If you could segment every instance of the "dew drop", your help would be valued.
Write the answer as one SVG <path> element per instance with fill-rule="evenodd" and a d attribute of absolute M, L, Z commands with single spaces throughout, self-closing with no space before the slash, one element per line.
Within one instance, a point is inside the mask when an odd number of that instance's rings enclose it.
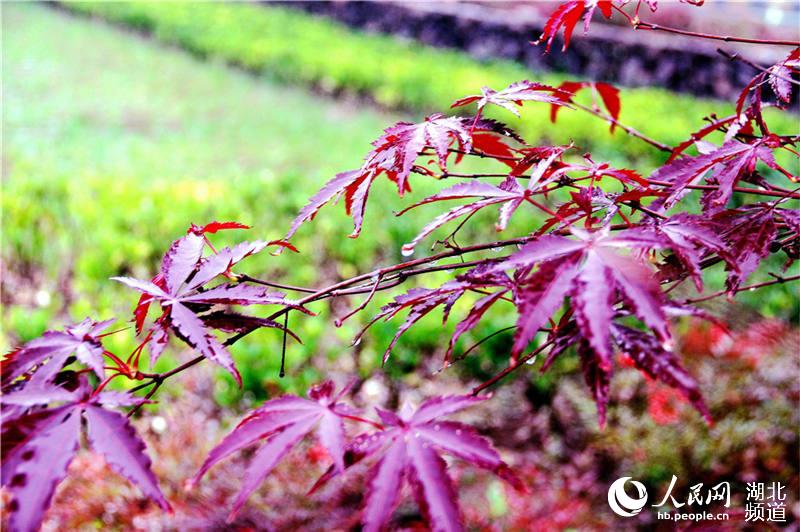
<path fill-rule="evenodd" d="M 536 356 L 534 356 L 530 358 L 524 362 L 528 365 L 534 365 L 538 357 Z"/>
<path fill-rule="evenodd" d="M 37 306 L 42 307 L 46 307 L 50 304 L 52 299 L 50 293 L 44 290 L 40 290 L 35 293 L 34 299 Z"/>
<path fill-rule="evenodd" d="M 160 416 L 155 416 L 151 421 L 151 428 L 155 433 L 160 434 L 164 433 L 167 428 L 167 421 L 164 417 Z"/>
<path fill-rule="evenodd" d="M 352 347 L 356 347 L 360 345 L 362 340 L 362 338 L 360 337 L 356 339 L 355 340 L 351 345 Z"/>
<path fill-rule="evenodd" d="M 401 255 L 404 257 L 409 257 L 414 254 L 414 249 L 413 247 L 409 247 L 406 245 L 401 248 Z"/>

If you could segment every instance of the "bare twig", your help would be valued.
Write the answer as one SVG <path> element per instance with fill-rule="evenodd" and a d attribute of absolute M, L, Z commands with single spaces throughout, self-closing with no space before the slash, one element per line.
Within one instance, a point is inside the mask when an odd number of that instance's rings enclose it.
<path fill-rule="evenodd" d="M 789 191 L 756 189 L 748 187 L 732 187 L 735 192 L 766 196 L 793 199 L 800 199 L 800 194 Z M 690 185 L 685 185 L 685 188 L 697 190 L 717 190 L 719 186 L 711 185 Z M 675 185 L 673 183 L 649 179 L 648 183 L 652 185 L 663 187 L 671 187 Z"/>
<path fill-rule="evenodd" d="M 472 390 L 472 395 L 475 396 L 490 386 L 494 384 L 523 365 L 526 365 L 527 362 L 535 357 L 554 342 L 548 341 L 530 353 L 522 357 L 514 364 L 510 365 L 490 379 L 486 381 Z"/>
<path fill-rule="evenodd" d="M 647 22 L 628 17 L 634 29 L 639 30 L 659 31 L 704 39 L 743 43 L 782 46 L 789 46 L 796 47 L 800 46 L 800 41 L 763 39 L 739 37 L 728 35 L 719 35 L 680 29 Z"/>
<path fill-rule="evenodd" d="M 696 298 L 686 299 L 683 303 L 690 304 L 705 301 L 725 295 L 747 291 L 753 291 L 764 287 L 800 280 L 800 275 L 784 277 L 772 274 L 775 279 L 771 281 L 767 281 L 746 286 L 740 287 L 732 291 L 728 290 L 723 290 L 704 296 Z"/>
<path fill-rule="evenodd" d="M 732 54 L 718 47 L 717 52 L 732 61 L 739 61 L 757 70 L 796 85 L 800 86 L 800 82 L 791 78 L 788 78 L 777 73 L 768 68 L 766 68 L 751 61 L 741 56 L 737 53 Z"/>

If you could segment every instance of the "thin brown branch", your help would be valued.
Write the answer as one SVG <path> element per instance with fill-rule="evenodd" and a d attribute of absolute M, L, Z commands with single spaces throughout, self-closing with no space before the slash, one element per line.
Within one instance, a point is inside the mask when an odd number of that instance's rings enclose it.
<path fill-rule="evenodd" d="M 757 64 L 741 56 L 737 53 L 732 54 L 718 47 L 717 52 L 732 61 L 738 61 L 751 67 L 757 70 L 796 85 L 800 86 L 800 82 L 791 78 L 788 78 L 775 72 L 770 69 Z"/>
<path fill-rule="evenodd" d="M 637 202 L 625 202 L 623 203 L 633 209 L 638 210 L 648 215 L 648 216 L 662 220 L 668 219 L 668 217 L 663 214 L 659 213 L 648 208 L 643 206 Z"/>
<path fill-rule="evenodd" d="M 494 337 L 510 330 L 516 329 L 517 325 L 513 325 L 498 330 L 486 336 L 471 346 L 459 356 L 448 362 L 441 368 L 432 373 L 437 374 L 466 358 L 471 352 L 484 343 Z"/>
<path fill-rule="evenodd" d="M 490 155 L 476 150 L 468 151 L 454 148 L 450 148 L 448 151 L 451 153 L 455 153 L 463 155 L 479 157 L 480 158 L 488 158 L 497 160 L 516 161 L 520 160 L 520 157 L 498 155 L 494 154 Z M 427 149 L 418 155 L 429 155 L 433 152 L 428 151 L 428 147 Z"/>
<path fill-rule="evenodd" d="M 376 292 L 381 281 L 381 276 L 376 276 L 375 280 L 366 298 L 357 306 L 343 317 L 335 320 L 335 327 L 341 327 L 342 323 L 357 313 L 365 308 L 373 298 Z"/>
<path fill-rule="evenodd" d="M 524 365 L 530 360 L 532 359 L 553 343 L 552 341 L 548 341 L 530 353 L 520 358 L 516 363 L 509 366 L 490 379 L 486 381 L 472 390 L 472 395 L 475 396 L 490 386 L 494 384 L 515 370 Z"/>
<path fill-rule="evenodd" d="M 763 39 L 739 37 L 728 35 L 719 35 L 680 29 L 642 21 L 635 19 L 632 21 L 633 29 L 640 29 L 654 31 L 659 31 L 699 38 L 729 42 L 782 46 L 789 46 L 796 47 L 800 46 L 800 41 Z"/>
<path fill-rule="evenodd" d="M 782 191 L 757 189 L 748 187 L 732 187 L 735 192 L 782 198 L 793 199 L 800 199 L 800 193 L 794 193 L 789 191 L 785 192 Z M 697 190 L 716 190 L 718 187 L 714 185 L 693 185 L 689 184 L 685 188 Z M 672 183 L 650 179 L 648 179 L 648 183 L 652 185 L 664 187 L 670 187 L 674 186 Z"/>
<path fill-rule="evenodd" d="M 282 378 L 285 376 L 285 361 L 287 344 L 287 340 L 288 322 L 289 312 L 284 313 L 284 323 L 282 343 L 281 356 L 281 360 L 279 373 L 279 377 Z"/>
<path fill-rule="evenodd" d="M 246 274 L 237 274 L 237 277 L 240 282 L 250 282 L 252 283 L 284 290 L 305 293 L 314 293 L 315 290 L 307 288 L 284 284 L 271 281 L 254 278 Z"/>
<path fill-rule="evenodd" d="M 154 396 L 163 382 L 163 380 L 158 380 L 155 384 L 151 390 L 147 393 L 141 402 L 136 405 L 133 409 L 128 412 L 127 417 L 131 417 L 145 404 Z"/>
<path fill-rule="evenodd" d="M 771 281 L 767 281 L 746 286 L 740 287 L 732 291 L 726 290 L 722 290 L 702 297 L 687 299 L 683 302 L 686 304 L 691 304 L 706 301 L 714 298 L 733 293 L 733 294 L 746 291 L 753 291 L 765 287 L 800 280 L 800 275 L 785 277 L 774 275 L 775 279 Z"/>

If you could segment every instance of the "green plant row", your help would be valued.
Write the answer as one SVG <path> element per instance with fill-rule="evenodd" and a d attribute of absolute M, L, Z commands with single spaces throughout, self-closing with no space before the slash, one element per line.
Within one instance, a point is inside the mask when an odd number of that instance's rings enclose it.
<path fill-rule="evenodd" d="M 137 2 L 113 3 L 65 2 L 71 10 L 96 16 L 146 32 L 162 41 L 175 44 L 203 57 L 220 59 L 257 73 L 293 83 L 309 83 L 331 92 L 345 91 L 366 96 L 385 106 L 427 112 L 446 110 L 454 99 L 478 92 L 482 84 L 500 88 L 525 78 L 558 85 L 565 77 L 557 74 L 531 71 L 519 64 L 507 61 L 478 61 L 462 52 L 438 49 L 384 35 L 361 33 L 329 20 L 282 7 L 247 4 L 200 4 Z M 640 159 L 639 164 L 654 166 L 664 156 L 636 139 L 611 137 L 606 123 L 578 111 L 562 112 L 556 125 L 550 125 L 547 106 L 533 104 L 527 106 L 521 121 L 504 111 L 496 112 L 495 117 L 511 123 L 532 143 L 575 141 L 580 146 L 617 163 Z M 623 90 L 622 121 L 667 144 L 676 145 L 701 126 L 700 117 L 712 112 L 729 114 L 732 106 L 652 88 Z M 786 129 L 791 130 L 793 125 L 785 119 Z"/>

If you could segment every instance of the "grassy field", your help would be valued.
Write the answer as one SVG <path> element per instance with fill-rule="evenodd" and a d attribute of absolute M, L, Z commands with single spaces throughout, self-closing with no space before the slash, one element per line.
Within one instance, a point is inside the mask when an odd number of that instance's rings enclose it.
<path fill-rule="evenodd" d="M 254 226 L 250 234 L 228 234 L 214 239 L 221 244 L 241 239 L 280 238 L 297 210 L 319 186 L 337 172 L 357 166 L 373 140 L 387 124 L 404 117 L 365 106 L 362 101 L 334 100 L 304 89 L 276 83 L 275 78 L 314 82 L 317 70 L 291 78 L 295 51 L 321 45 L 312 30 L 344 32 L 336 26 L 288 11 L 239 6 L 197 5 L 195 19 L 237 17 L 242 8 L 257 28 L 262 13 L 275 13 L 270 31 L 295 31 L 304 38 L 282 49 L 286 63 L 258 76 L 225 66 L 226 55 L 208 52 L 205 61 L 135 34 L 40 5 L 3 5 L 3 94 L 3 278 L 2 349 L 6 349 L 70 318 L 124 316 L 132 309 L 136 295 L 108 280 L 113 275 L 151 276 L 165 248 L 193 222 L 236 219 Z M 329 208 L 296 237 L 304 256 L 256 257 L 250 260 L 247 272 L 305 285 L 323 284 L 402 259 L 398 250 L 421 225 L 420 217 L 395 219 L 390 213 L 401 205 L 388 183 L 381 182 L 371 198 L 365 231 L 356 242 L 345 238 L 350 226 L 340 207 Z M 359 326 L 358 320 L 335 330 L 330 314 L 342 315 L 353 302 L 338 302 L 332 307 L 317 305 L 320 317 L 293 324 L 307 343 L 290 349 L 289 368 L 295 377 L 280 384 L 296 390 L 317 377 L 330 358 L 344 371 L 374 369 L 397 324 L 382 324 L 356 350 L 345 347 Z M 234 351 L 248 391 L 258 396 L 276 383 L 280 337 L 265 330 L 238 344 Z M 418 72 L 424 72 L 428 54 L 450 54 L 458 68 L 471 69 L 470 88 L 482 85 L 480 65 L 460 55 L 422 49 L 380 37 L 343 33 L 329 44 L 360 50 L 366 66 L 374 45 L 389 58 L 395 45 L 419 56 Z M 402 371 L 420 363 L 420 353 L 440 353 L 444 343 L 438 316 L 422 322 L 397 348 L 390 371 Z M 479 376 L 504 359 L 506 337 L 499 335 L 470 364 L 470 374 Z M 230 33 L 230 44 L 218 32 L 198 32 L 190 24 L 181 35 L 204 35 L 232 54 L 247 40 Z M 494 316 L 474 336 L 507 326 L 511 316 Z M 134 345 L 131 335 L 121 334 L 111 345 L 123 353 Z M 438 188 L 437 184 L 415 180 L 414 198 Z M 417 102 L 430 106 L 450 98 L 444 92 L 433 99 L 427 91 Z M 487 80 L 499 81 L 497 71 L 506 66 L 486 66 Z M 222 378 L 219 393 L 232 395 L 231 380 Z M 782 313 L 781 301 L 766 307 L 768 313 Z M 476 218 L 475 231 L 494 232 Z M 158 12 L 186 14 L 179 5 Z M 351 69 L 354 51 L 341 57 Z M 396 75 L 411 76 L 410 63 Z M 521 71 L 504 71 L 510 79 Z M 604 125 L 597 135 L 607 136 Z M 164 368 L 175 361 L 166 357 Z"/>
<path fill-rule="evenodd" d="M 483 85 L 498 89 L 525 78 L 558 86 L 565 78 L 562 74 L 534 72 L 519 64 L 507 61 L 480 62 L 461 52 L 434 48 L 394 37 L 355 31 L 333 21 L 285 8 L 242 3 L 205 5 L 173 3 L 167 5 L 149 2 L 64 2 L 70 9 L 94 15 L 150 33 L 160 40 L 178 45 L 202 57 L 219 59 L 275 79 L 314 85 L 328 91 L 346 91 L 364 95 L 389 108 L 408 108 L 418 111 L 445 111 L 455 99 L 478 92 Z M 664 159 L 663 155 L 637 140 L 619 133 L 614 137 L 608 134 L 608 124 L 579 112 L 561 112 L 557 126 L 550 125 L 547 105 L 528 105 L 520 121 L 504 110 L 494 112 L 493 117 L 510 122 L 531 143 L 574 141 L 584 149 L 620 164 L 635 161 L 643 171 Z M 621 121 L 669 145 L 677 145 L 703 125 L 702 119 L 713 111 L 722 116 L 732 113 L 732 105 L 698 99 L 656 88 L 623 89 Z M 779 116 L 772 122 L 776 130 L 795 133 L 796 121 Z"/>

